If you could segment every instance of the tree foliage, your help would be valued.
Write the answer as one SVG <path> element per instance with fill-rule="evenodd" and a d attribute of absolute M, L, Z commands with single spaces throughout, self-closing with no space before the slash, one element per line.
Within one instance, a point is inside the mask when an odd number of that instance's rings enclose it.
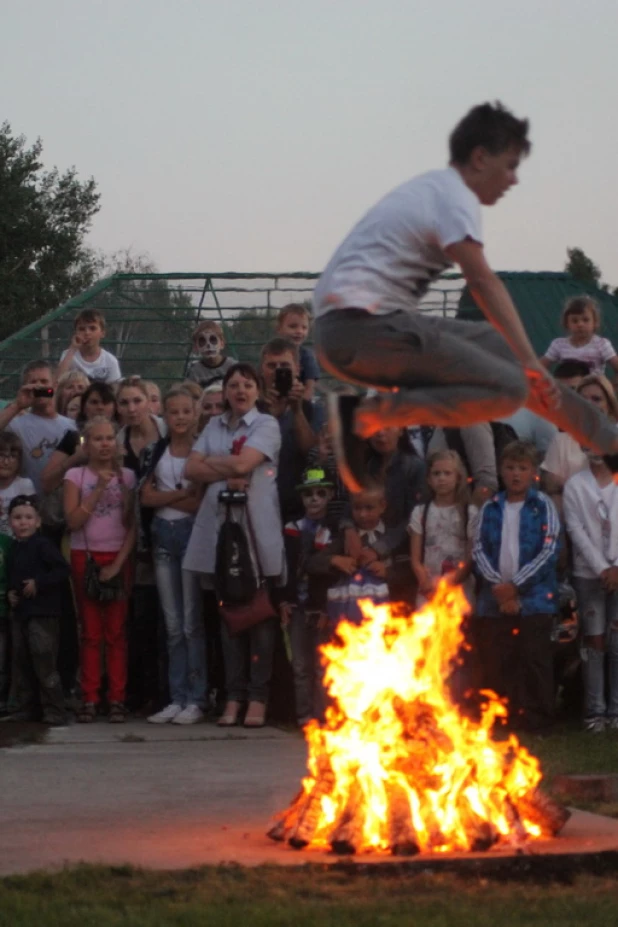
<path fill-rule="evenodd" d="M 567 249 L 567 262 L 565 266 L 565 271 L 573 277 L 581 282 L 600 287 L 602 274 L 600 269 L 585 253 L 582 249 L 575 247 Z"/>
<path fill-rule="evenodd" d="M 14 136 L 8 122 L 0 125 L 0 339 L 38 318 L 92 284 L 97 274 L 97 257 L 85 244 L 85 237 L 98 210 L 100 197 L 94 179 L 80 181 L 74 167 L 61 174 L 56 168 L 45 172 L 41 160 L 42 144 L 39 139 L 29 148 L 23 136 Z"/>

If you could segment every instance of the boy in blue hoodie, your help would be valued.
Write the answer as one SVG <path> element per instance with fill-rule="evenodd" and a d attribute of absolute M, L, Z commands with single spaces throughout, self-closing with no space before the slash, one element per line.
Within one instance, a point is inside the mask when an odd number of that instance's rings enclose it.
<path fill-rule="evenodd" d="M 560 527 L 558 514 L 550 498 L 537 489 L 537 456 L 535 446 L 527 442 L 516 441 L 507 445 L 501 455 L 500 473 L 505 489 L 488 500 L 481 511 L 473 558 L 480 581 L 473 635 L 481 667 L 483 687 L 492 689 L 509 700 L 509 718 L 512 726 L 540 732 L 549 728 L 553 720 L 554 698 L 552 630 L 557 604 L 557 567 Z"/>

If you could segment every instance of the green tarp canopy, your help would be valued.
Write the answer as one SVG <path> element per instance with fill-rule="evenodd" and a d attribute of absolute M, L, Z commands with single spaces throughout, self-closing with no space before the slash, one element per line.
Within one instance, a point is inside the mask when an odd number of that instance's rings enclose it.
<path fill-rule="evenodd" d="M 560 322 L 562 310 L 567 299 L 585 293 L 590 294 L 600 305 L 602 316 L 601 334 L 609 339 L 618 351 L 618 302 L 615 297 L 593 286 L 583 284 L 566 273 L 552 272 L 498 272 L 499 276 L 506 286 L 521 316 L 524 325 L 537 354 L 542 355 L 553 338 L 564 335 Z M 456 318 L 479 321 L 483 316 L 467 287 L 462 290 Z"/>

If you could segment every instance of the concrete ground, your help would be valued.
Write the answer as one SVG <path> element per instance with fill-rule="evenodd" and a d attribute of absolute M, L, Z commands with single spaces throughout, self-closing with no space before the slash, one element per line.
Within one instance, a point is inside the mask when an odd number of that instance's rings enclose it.
<path fill-rule="evenodd" d="M 169 869 L 232 861 L 249 865 L 267 862 L 292 864 L 333 859 L 323 853 L 300 853 L 266 839 L 265 833 L 272 815 L 286 807 L 298 790 L 305 764 L 305 747 L 301 736 L 272 729 L 223 731 L 210 724 L 153 726 L 141 721 L 131 721 L 121 727 L 101 723 L 50 730 L 46 743 L 0 750 L 0 874 L 23 872 L 81 862 L 136 865 Z M 562 837 L 544 846 L 536 843 L 531 852 L 592 852 L 618 848 L 618 821 L 579 812 L 569 821 Z M 499 850 L 502 856 L 513 851 Z"/>

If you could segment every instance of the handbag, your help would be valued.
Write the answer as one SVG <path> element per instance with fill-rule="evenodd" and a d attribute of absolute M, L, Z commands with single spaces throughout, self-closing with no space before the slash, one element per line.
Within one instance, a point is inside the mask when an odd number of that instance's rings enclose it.
<path fill-rule="evenodd" d="M 241 603 L 233 603 L 219 602 L 219 610 L 230 634 L 234 636 L 242 633 L 257 625 L 276 614 L 276 611 L 271 602 L 266 580 L 262 573 L 256 540 L 247 503 L 246 510 L 246 520 L 250 542 L 255 553 L 255 558 L 258 571 L 258 581 L 257 590 L 248 601 Z"/>
<path fill-rule="evenodd" d="M 96 562 L 89 549 L 85 522 L 82 529 L 86 546 L 86 561 L 84 573 L 84 593 L 88 599 L 102 603 L 122 600 L 125 596 L 124 570 L 109 580 L 102 580 L 100 576 L 101 567 Z M 83 491 L 83 486 L 85 471 L 84 467 L 81 484 L 80 502 Z"/>

